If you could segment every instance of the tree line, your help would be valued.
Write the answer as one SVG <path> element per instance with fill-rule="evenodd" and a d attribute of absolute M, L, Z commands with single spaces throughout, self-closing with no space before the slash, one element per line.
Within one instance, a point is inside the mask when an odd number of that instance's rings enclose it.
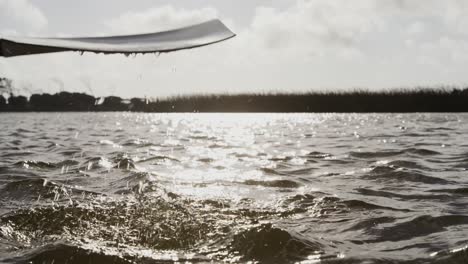
<path fill-rule="evenodd" d="M 54 94 L 34 94 L 28 98 L 20 95 L 16 96 L 12 94 L 6 98 L 0 95 L 0 111 L 124 111 L 147 112 L 468 112 L 468 89 L 419 89 L 415 90 L 399 90 L 372 92 L 366 91 L 336 92 L 319 92 L 299 94 L 256 94 L 179 96 L 163 99 L 155 99 L 149 100 L 141 98 L 124 99 L 114 96 L 101 98 L 82 93 L 76 93 L 62 92 Z"/>

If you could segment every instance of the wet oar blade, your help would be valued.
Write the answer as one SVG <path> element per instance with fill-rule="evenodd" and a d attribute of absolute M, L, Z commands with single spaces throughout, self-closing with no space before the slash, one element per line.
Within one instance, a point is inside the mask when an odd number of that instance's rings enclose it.
<path fill-rule="evenodd" d="M 90 52 L 110 54 L 117 53 L 127 54 L 138 53 L 159 53 L 168 52 L 199 47 L 219 42 L 233 37 L 236 35 L 230 30 L 219 20 L 212 20 L 207 22 L 191 26 L 173 30 L 161 32 L 145 34 L 120 36 L 102 37 L 68 38 L 40 38 L 18 37 L 11 37 L 0 39 L 0 56 L 8 57 L 67 51 Z"/>

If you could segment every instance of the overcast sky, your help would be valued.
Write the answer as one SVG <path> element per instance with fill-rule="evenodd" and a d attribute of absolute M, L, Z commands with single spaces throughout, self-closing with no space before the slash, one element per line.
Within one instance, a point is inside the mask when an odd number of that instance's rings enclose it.
<path fill-rule="evenodd" d="M 0 35 L 69 36 L 117 35 L 159 31 L 204 21 L 213 18 L 219 18 L 236 33 L 237 37 L 222 43 L 202 48 L 159 55 L 140 55 L 134 58 L 128 58 L 122 55 L 106 55 L 66 53 L 0 59 L 0 75 L 12 78 L 23 93 L 70 91 L 91 93 L 98 96 L 114 94 L 125 97 L 160 96 L 194 93 L 289 92 L 365 88 L 372 90 L 385 88 L 468 84 L 468 1 L 462 0 L 247 0 L 170 0 L 99 0 L 64 1 L 60 0 L 0 0 Z"/>

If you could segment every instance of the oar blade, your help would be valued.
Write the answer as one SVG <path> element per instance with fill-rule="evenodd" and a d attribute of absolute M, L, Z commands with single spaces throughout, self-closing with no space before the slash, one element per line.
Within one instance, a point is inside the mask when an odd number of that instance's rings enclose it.
<path fill-rule="evenodd" d="M 162 53 L 194 48 L 212 44 L 232 38 L 236 35 L 218 19 L 195 25 L 168 31 L 144 34 L 119 36 L 101 37 L 67 38 L 41 38 L 19 37 L 12 37 L 0 39 L 0 56 L 8 57 L 68 51 L 89 52 L 109 54 L 113 54 L 117 53 L 126 54 Z"/>

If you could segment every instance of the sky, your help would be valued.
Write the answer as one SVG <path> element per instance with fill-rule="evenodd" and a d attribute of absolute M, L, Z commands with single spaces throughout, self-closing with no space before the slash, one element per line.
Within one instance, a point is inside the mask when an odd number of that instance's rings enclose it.
<path fill-rule="evenodd" d="M 221 19 L 238 36 L 227 41 L 202 48 L 158 55 L 151 54 L 132 57 L 86 53 L 82 55 L 73 52 L 8 58 L 0 58 L 0 75 L 12 79 L 19 93 L 27 95 L 32 93 L 83 92 L 97 96 L 115 95 L 125 97 L 161 97 L 192 94 L 281 92 L 285 93 L 363 89 L 372 90 L 415 87 L 468 86 L 468 1 L 462 0 L 247 0 L 230 1 L 224 0 L 134 0 L 86 0 L 74 1 L 52 0 L 0 0 L 0 36 L 39 36 L 46 37 L 97 36 L 145 33 L 171 29 L 217 18 Z"/>

